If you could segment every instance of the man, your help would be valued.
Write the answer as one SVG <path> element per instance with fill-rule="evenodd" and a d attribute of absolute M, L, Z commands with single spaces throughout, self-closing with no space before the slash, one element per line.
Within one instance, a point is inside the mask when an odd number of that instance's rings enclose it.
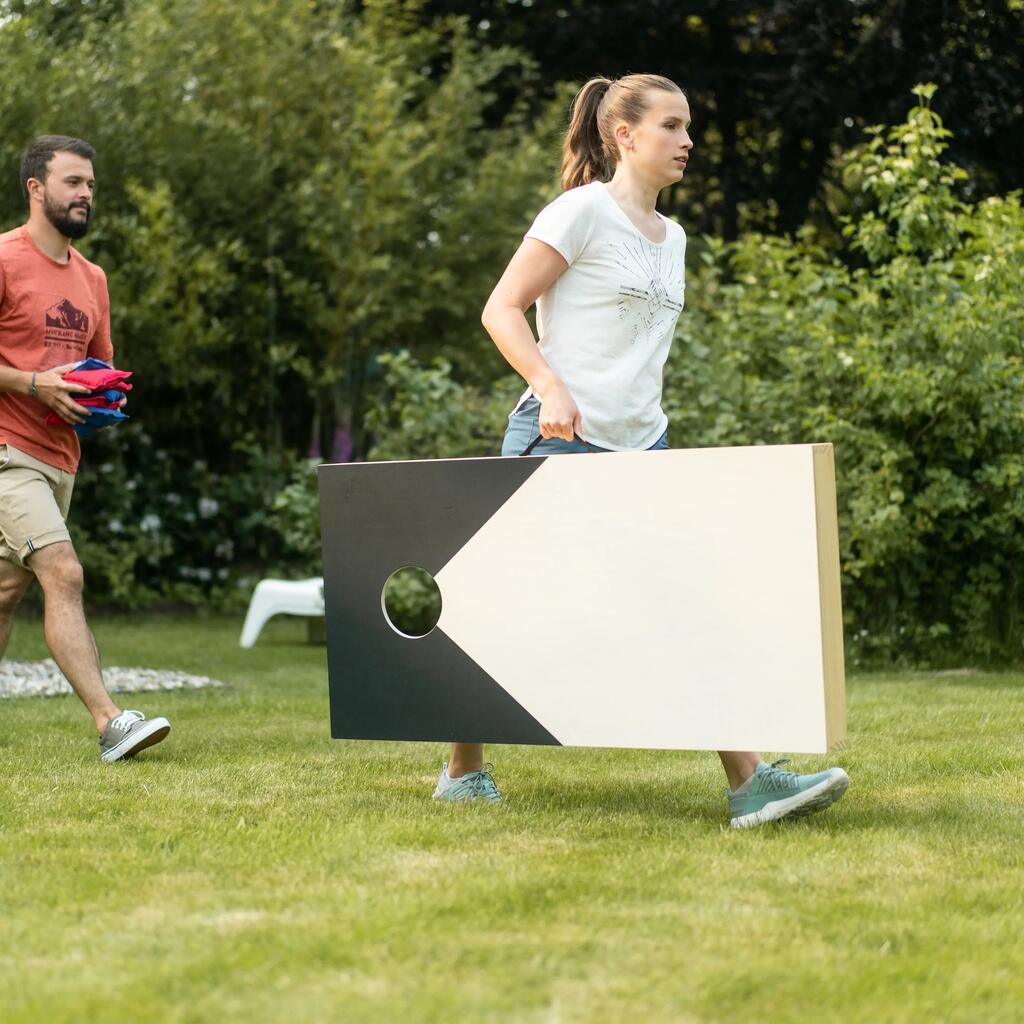
<path fill-rule="evenodd" d="M 112 361 L 108 291 L 103 271 L 76 252 L 70 243 L 88 232 L 94 191 L 93 148 L 83 140 L 62 136 L 41 136 L 29 145 L 21 160 L 21 185 L 30 212 L 24 226 L 0 235 L 0 656 L 9 640 L 15 608 L 33 577 L 39 580 L 45 599 L 44 632 L 52 656 L 95 721 L 102 760 L 109 762 L 128 757 L 165 738 L 171 727 L 165 718 L 146 719 L 137 711 L 120 711 L 104 687 L 96 644 L 86 621 L 82 601 L 83 573 L 65 525 L 81 449 L 73 426 L 86 418 L 72 396 L 89 389 L 63 381 L 62 374 L 86 356 Z M 53 427 L 44 423 L 50 409 L 65 422 Z"/>

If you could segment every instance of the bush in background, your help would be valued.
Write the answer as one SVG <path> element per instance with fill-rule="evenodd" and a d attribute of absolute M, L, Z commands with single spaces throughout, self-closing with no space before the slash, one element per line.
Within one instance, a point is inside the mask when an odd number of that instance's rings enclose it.
<path fill-rule="evenodd" d="M 872 129 L 870 142 L 842 159 L 844 185 L 868 199 L 872 207 L 847 225 L 845 244 L 827 252 L 808 234 L 794 239 L 750 236 L 729 247 L 709 241 L 689 279 L 688 302 L 666 375 L 666 401 L 676 446 L 833 441 L 836 447 L 844 598 L 849 653 L 855 663 L 898 658 L 937 663 L 962 656 L 990 662 L 1020 657 L 1024 634 L 1024 376 L 1024 215 L 1018 194 L 970 205 L 957 198 L 964 171 L 941 161 L 949 134 L 927 104 L 933 88 L 918 87 L 920 102 L 902 126 Z"/>

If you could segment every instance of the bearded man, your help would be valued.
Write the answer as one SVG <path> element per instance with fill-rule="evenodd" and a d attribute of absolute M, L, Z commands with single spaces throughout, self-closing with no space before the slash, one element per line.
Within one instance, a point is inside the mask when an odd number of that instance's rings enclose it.
<path fill-rule="evenodd" d="M 80 453 L 74 425 L 86 419 L 72 395 L 89 389 L 64 381 L 62 375 L 87 356 L 112 362 L 108 292 L 104 272 L 79 254 L 70 243 L 84 236 L 89 228 L 95 185 L 93 166 L 95 151 L 88 143 L 72 137 L 48 135 L 33 140 L 21 158 L 21 185 L 29 210 L 27 224 L 0 235 L 0 657 L 9 641 L 15 609 L 32 578 L 38 579 L 45 596 L 44 634 L 53 658 L 96 722 L 102 761 L 109 762 L 128 757 L 165 738 L 171 727 L 164 717 L 148 720 L 138 711 L 118 709 L 105 688 L 94 638 L 87 624 L 82 601 L 83 573 L 66 524 Z M 57 414 L 65 423 L 54 427 L 46 424 L 47 409 Z"/>

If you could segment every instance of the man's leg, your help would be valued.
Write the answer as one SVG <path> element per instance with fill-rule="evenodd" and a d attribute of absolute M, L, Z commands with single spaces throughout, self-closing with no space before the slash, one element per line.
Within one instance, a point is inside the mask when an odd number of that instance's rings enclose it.
<path fill-rule="evenodd" d="M 102 734 L 108 722 L 120 714 L 120 710 L 111 699 L 104 686 L 96 644 L 86 621 L 82 599 L 83 573 L 81 565 L 70 542 L 62 541 L 42 548 L 31 555 L 31 567 L 43 590 L 45 603 L 44 631 L 47 644 L 57 664 L 94 719 L 98 732 Z"/>
<path fill-rule="evenodd" d="M 0 659 L 5 652 L 12 630 L 14 613 L 25 591 L 34 577 L 32 573 L 6 559 L 0 558 Z"/>

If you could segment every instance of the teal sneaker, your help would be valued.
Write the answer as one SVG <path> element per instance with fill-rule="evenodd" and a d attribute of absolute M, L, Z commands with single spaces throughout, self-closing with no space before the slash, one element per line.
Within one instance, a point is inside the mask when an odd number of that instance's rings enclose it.
<path fill-rule="evenodd" d="M 781 770 L 779 766 L 788 762 L 788 758 L 768 764 L 761 762 L 750 779 L 735 791 L 726 790 L 729 807 L 730 824 L 734 828 L 749 828 L 771 821 L 800 816 L 823 810 L 843 796 L 849 784 L 849 777 L 843 769 L 835 767 L 816 774 L 802 775 Z"/>
<path fill-rule="evenodd" d="M 446 761 L 442 767 L 438 782 L 433 795 L 433 799 L 455 802 L 480 799 L 494 803 L 500 803 L 502 798 L 491 773 L 494 765 L 486 763 L 480 771 L 470 773 L 453 780 L 448 777 L 448 765 Z"/>

